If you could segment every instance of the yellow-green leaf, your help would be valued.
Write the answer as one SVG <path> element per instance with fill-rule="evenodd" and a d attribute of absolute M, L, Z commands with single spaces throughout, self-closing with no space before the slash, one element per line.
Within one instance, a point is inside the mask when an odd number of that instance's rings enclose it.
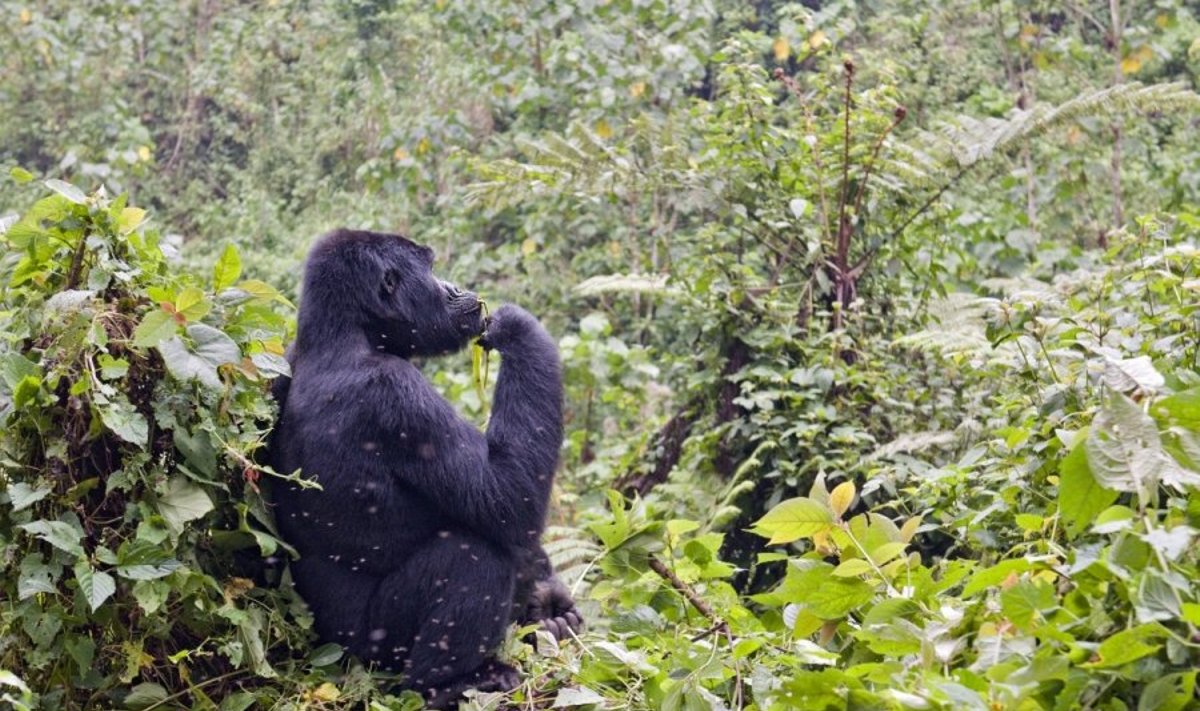
<path fill-rule="evenodd" d="M 771 510 L 754 525 L 754 532 L 769 538 L 769 544 L 788 543 L 829 529 L 834 522 L 830 510 L 807 498 L 798 497 L 783 501 Z"/>
<path fill-rule="evenodd" d="M 258 299 L 270 300 L 274 300 L 289 306 L 292 304 L 273 287 L 259 280 L 245 280 L 238 284 L 237 287 L 251 296 Z"/>
<path fill-rule="evenodd" d="M 869 562 L 860 558 L 846 560 L 836 567 L 832 573 L 836 577 L 856 577 L 868 573 L 873 572 L 873 568 Z"/>
<path fill-rule="evenodd" d="M 204 292 L 196 287 L 185 287 L 176 298 L 175 306 L 177 311 L 182 314 L 190 321 L 197 321 L 209 312 L 211 305 L 204 297 Z"/>
<path fill-rule="evenodd" d="M 118 219 L 118 231 L 123 235 L 130 233 L 143 223 L 147 214 L 144 209 L 133 207 L 124 207 Z"/>
<path fill-rule="evenodd" d="M 906 544 L 902 542 L 890 542 L 879 546 L 870 551 L 870 557 L 877 565 L 881 565 L 900 555 L 906 549 Z"/>
<path fill-rule="evenodd" d="M 155 346 L 164 340 L 175 335 L 178 327 L 171 314 L 160 309 L 156 309 L 147 313 L 134 331 L 134 345 L 143 348 Z"/>
<path fill-rule="evenodd" d="M 228 243 L 214 266 L 213 275 L 213 288 L 215 292 L 219 292 L 234 284 L 240 276 L 242 271 L 242 262 L 235 246 Z"/>
<path fill-rule="evenodd" d="M 840 519 L 853 503 L 856 495 L 856 489 L 853 482 L 848 481 L 840 484 L 831 492 L 829 503 L 835 517 Z"/>

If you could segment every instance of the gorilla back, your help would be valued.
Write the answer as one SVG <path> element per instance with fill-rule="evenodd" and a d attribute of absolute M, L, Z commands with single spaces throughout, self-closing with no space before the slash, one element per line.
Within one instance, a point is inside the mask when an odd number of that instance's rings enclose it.
<path fill-rule="evenodd" d="M 514 614 L 519 621 L 544 620 L 547 628 L 563 634 L 580 628 L 571 598 L 553 577 L 539 543 L 562 435 L 561 367 L 555 344 L 534 317 L 516 306 L 503 306 L 486 324 L 478 298 L 432 276 L 432 251 L 399 236 L 341 229 L 319 239 L 306 264 L 296 341 L 290 354 L 293 376 L 276 391 L 282 410 L 272 443 L 272 463 L 278 472 L 300 472 L 320 485 L 319 491 L 283 483 L 272 492 L 281 533 L 302 555 L 292 566 L 297 588 L 314 613 L 317 632 L 325 640 L 339 642 L 368 663 L 405 673 L 405 685 L 421 690 L 434 705 L 450 704 L 464 688 L 508 689 L 517 683 L 515 671 L 492 656 Z M 482 342 L 503 356 L 487 434 L 463 420 L 408 359 L 452 353 L 480 334 Z"/>

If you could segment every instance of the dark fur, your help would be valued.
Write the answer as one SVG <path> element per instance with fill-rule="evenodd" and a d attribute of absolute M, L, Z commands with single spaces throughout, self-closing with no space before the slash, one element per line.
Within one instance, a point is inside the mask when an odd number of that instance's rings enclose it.
<path fill-rule="evenodd" d="M 294 377 L 277 388 L 282 411 L 272 444 L 273 466 L 282 473 L 298 470 L 321 485 L 320 491 L 278 485 L 273 495 L 280 531 L 302 554 L 292 567 L 297 588 L 314 613 L 317 631 L 324 640 L 340 642 L 361 659 L 388 670 L 406 670 L 405 685 L 422 691 L 435 704 L 451 703 L 466 687 L 506 689 L 516 683 L 515 671 L 492 657 L 510 621 L 539 621 L 558 637 L 579 629 L 580 620 L 569 595 L 555 577 L 539 544 L 562 436 L 562 373 L 556 345 L 535 318 L 517 306 L 504 306 L 485 324 L 476 298 L 432 277 L 432 251 L 396 235 L 342 230 L 324 236 L 308 255 L 296 342 L 290 355 Z M 408 359 L 457 351 L 486 327 L 485 345 L 502 353 L 487 436 L 462 419 Z"/>

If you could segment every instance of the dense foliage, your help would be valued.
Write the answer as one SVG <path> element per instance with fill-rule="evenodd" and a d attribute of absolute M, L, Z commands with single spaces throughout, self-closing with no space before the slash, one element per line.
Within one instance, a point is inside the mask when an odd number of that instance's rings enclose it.
<path fill-rule="evenodd" d="M 992 0 L 877 3 L 629 0 L 474 2 L 61 3 L 0 2 L 0 162 L 7 176 L 0 200 L 0 702 L 19 708 L 414 708 L 421 702 L 312 636 L 309 614 L 288 587 L 289 548 L 277 538 L 263 491 L 280 476 L 260 464 L 274 413 L 268 385 L 285 370 L 298 262 L 316 234 L 338 224 L 404 231 L 438 250 L 441 270 L 496 302 L 520 301 L 560 334 L 568 395 L 567 435 L 547 550 L 586 610 L 590 629 L 569 645 L 513 632 L 505 650 L 527 675 L 509 698 L 474 697 L 469 708 L 792 709 L 1186 709 L 1200 704 L 1200 250 L 1200 17 L 1187 2 Z M 467 353 L 422 366 L 467 416 L 484 422 L 489 397 Z"/>

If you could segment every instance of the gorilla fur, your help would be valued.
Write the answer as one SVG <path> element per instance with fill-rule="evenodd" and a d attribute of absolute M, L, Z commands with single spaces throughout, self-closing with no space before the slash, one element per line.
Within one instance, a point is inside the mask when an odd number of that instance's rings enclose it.
<path fill-rule="evenodd" d="M 405 673 L 404 686 L 420 690 L 435 707 L 452 703 L 467 687 L 505 691 L 518 683 L 515 670 L 493 656 L 510 622 L 539 622 L 558 638 L 580 629 L 581 620 L 565 587 L 555 578 L 540 542 L 562 435 L 562 380 L 557 346 L 536 319 L 518 306 L 504 305 L 485 323 L 478 298 L 432 276 L 433 251 L 394 234 L 340 230 L 320 238 L 307 259 L 296 341 L 290 353 L 293 377 L 276 388 L 282 413 L 272 440 L 272 462 L 277 472 L 296 471 L 320 484 L 321 490 L 278 484 L 272 496 L 281 533 L 302 555 L 291 567 L 297 588 L 312 610 L 320 638 L 340 643 L 368 664 Z M 486 329 L 481 342 L 502 355 L 487 435 L 462 419 L 409 359 L 456 352 Z"/>

